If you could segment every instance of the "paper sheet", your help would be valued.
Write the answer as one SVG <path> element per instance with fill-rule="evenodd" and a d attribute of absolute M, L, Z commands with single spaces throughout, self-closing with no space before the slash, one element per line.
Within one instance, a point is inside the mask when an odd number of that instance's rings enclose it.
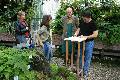
<path fill-rule="evenodd" d="M 86 40 L 86 38 L 82 37 L 71 37 L 63 39 L 65 40 L 76 41 L 81 42 Z"/>

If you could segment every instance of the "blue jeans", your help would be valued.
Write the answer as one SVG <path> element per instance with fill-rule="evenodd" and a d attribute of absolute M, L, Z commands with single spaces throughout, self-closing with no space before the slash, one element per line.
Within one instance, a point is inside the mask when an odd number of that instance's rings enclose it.
<path fill-rule="evenodd" d="M 16 35 L 16 39 L 17 39 L 19 43 L 26 43 L 27 42 L 26 39 L 25 35 Z"/>
<path fill-rule="evenodd" d="M 85 43 L 85 49 L 84 56 L 85 54 L 84 61 L 83 69 L 84 71 L 84 75 L 88 76 L 88 71 L 89 69 L 92 56 L 94 45 L 94 41 L 89 41 Z M 81 44 L 80 55 L 80 65 L 82 65 L 82 46 Z"/>
<path fill-rule="evenodd" d="M 52 48 L 50 43 L 46 41 L 43 43 L 44 45 L 43 49 L 45 58 L 49 61 L 51 60 L 52 54 Z"/>

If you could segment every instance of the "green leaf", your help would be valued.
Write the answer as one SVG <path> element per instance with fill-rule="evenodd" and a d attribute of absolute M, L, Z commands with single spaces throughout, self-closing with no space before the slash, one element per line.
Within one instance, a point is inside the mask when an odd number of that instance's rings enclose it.
<path fill-rule="evenodd" d="M 0 67 L 0 73 L 4 70 L 6 66 L 2 65 Z"/>

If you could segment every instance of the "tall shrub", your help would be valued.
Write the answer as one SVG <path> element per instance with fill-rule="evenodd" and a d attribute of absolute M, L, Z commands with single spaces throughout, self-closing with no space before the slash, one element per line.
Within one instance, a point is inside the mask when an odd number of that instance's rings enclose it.
<path fill-rule="evenodd" d="M 56 33 L 61 35 L 62 33 L 62 29 L 61 20 L 62 16 L 64 16 L 66 11 L 65 11 L 68 6 L 73 7 L 74 11 L 74 15 L 80 18 L 79 19 L 80 21 L 82 17 L 81 16 L 82 11 L 86 10 L 90 10 L 91 11 L 93 20 L 95 20 L 97 24 L 97 27 L 99 31 L 99 34 L 98 39 L 101 41 L 106 43 L 107 44 L 115 44 L 120 43 L 120 38 L 117 36 L 120 36 L 119 33 L 120 35 L 120 21 L 119 23 L 120 19 L 120 7 L 117 5 L 116 5 L 114 1 L 109 1 L 103 2 L 102 1 L 100 5 L 102 6 L 97 7 L 97 5 L 92 4 L 95 2 L 91 0 L 90 3 L 88 2 L 91 6 L 87 8 L 82 5 L 84 5 L 83 1 L 76 1 L 70 4 L 71 3 L 61 3 L 61 6 L 57 13 L 57 15 L 52 25 L 53 33 Z"/>

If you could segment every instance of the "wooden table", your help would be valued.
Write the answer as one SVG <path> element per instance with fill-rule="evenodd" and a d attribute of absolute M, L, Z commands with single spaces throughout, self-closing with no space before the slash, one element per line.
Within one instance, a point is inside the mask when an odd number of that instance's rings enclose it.
<path fill-rule="evenodd" d="M 63 39 L 66 41 L 66 65 L 67 67 L 68 59 L 68 52 L 69 54 L 68 47 L 68 41 L 71 41 L 72 43 L 72 48 L 71 61 L 71 66 L 73 69 L 73 62 L 74 48 L 74 42 L 78 42 L 78 54 L 76 63 L 77 73 L 79 76 L 79 65 L 80 61 L 79 63 L 80 59 L 79 61 L 80 57 L 80 42 L 83 42 L 82 57 L 82 74 L 81 72 L 83 78 L 83 73 L 84 59 L 84 54 L 85 46 L 85 42 L 86 38 L 76 37 L 71 37 Z"/>

